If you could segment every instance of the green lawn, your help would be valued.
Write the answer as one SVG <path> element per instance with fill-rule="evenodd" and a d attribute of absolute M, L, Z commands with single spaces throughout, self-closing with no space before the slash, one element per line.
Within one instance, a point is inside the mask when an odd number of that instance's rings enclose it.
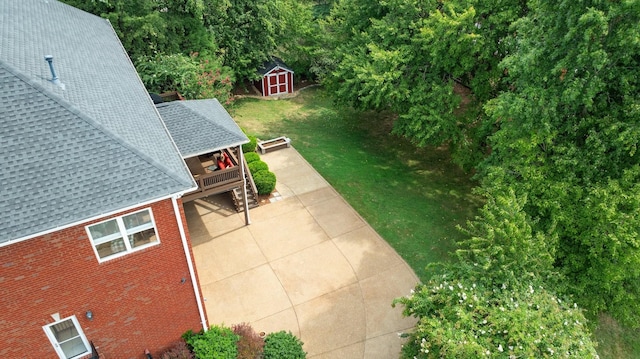
<path fill-rule="evenodd" d="M 455 227 L 473 216 L 480 200 L 470 192 L 474 185 L 470 174 L 466 174 L 450 163 L 447 151 L 443 149 L 427 149 L 419 150 L 403 139 L 390 135 L 391 118 L 387 115 L 372 113 L 361 114 L 345 109 L 338 109 L 321 89 L 309 89 L 293 99 L 268 101 L 253 99 L 238 100 L 230 110 L 233 117 L 248 133 L 266 139 L 281 136 L 291 137 L 293 145 L 312 165 L 372 226 L 382 237 L 386 239 L 409 264 L 421 279 L 425 279 L 425 268 L 428 263 L 446 260 L 461 234 Z"/>
<path fill-rule="evenodd" d="M 597 328 L 593 334 L 598 342 L 597 352 L 602 359 L 636 359 L 640 358 L 640 331 L 622 327 L 614 320 L 607 315 L 601 315 L 597 324 Z"/>
<path fill-rule="evenodd" d="M 265 139 L 281 136 L 291 137 L 293 145 L 372 226 L 409 264 L 421 279 L 427 278 L 425 268 L 429 263 L 447 260 L 456 240 L 463 237 L 455 227 L 472 218 L 481 201 L 470 192 L 475 184 L 470 176 L 451 164 L 446 149 L 435 148 L 417 149 L 405 140 L 389 134 L 392 118 L 388 115 L 373 113 L 363 114 L 336 107 L 322 89 L 309 89 L 293 99 L 272 101 L 245 99 L 237 101 L 229 110 L 236 121 L 249 133 Z M 622 359 L 640 358 L 640 332 L 623 328 L 610 318 L 601 316 L 595 335 L 599 343 L 598 351 L 601 358 Z"/>

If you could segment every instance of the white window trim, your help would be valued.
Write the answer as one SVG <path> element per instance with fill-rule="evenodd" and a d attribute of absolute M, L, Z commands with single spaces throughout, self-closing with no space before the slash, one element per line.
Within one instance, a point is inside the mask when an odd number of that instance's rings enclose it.
<path fill-rule="evenodd" d="M 68 320 L 71 319 L 85 347 L 86 351 L 82 353 L 71 358 L 71 359 L 80 358 L 86 356 L 91 353 L 91 347 L 89 342 L 84 334 L 82 329 L 75 315 L 64 318 L 52 323 L 43 326 L 43 330 L 44 330 L 47 337 L 50 341 L 56 352 L 61 359 L 66 359 L 66 357 L 53 333 L 51 327 L 55 325 Z"/>
<path fill-rule="evenodd" d="M 140 250 L 160 244 L 160 240 L 153 212 L 150 206 L 136 211 L 127 213 L 116 217 L 112 217 L 100 222 L 93 223 L 85 227 L 87 234 L 96 257 L 100 263 L 124 256 Z M 89 228 L 91 226 L 111 221 L 115 219 L 120 232 L 100 239 L 98 242 L 94 241 Z M 101 258 L 97 250 L 97 245 L 114 239 L 122 236 L 126 250 L 122 252 Z M 156 236 L 156 241 L 134 248 L 132 248 L 127 238 L 129 233 L 136 233 L 150 228 L 154 229 Z M 148 210 L 151 219 L 151 223 L 135 227 L 127 231 L 122 218 L 131 215 Z"/>

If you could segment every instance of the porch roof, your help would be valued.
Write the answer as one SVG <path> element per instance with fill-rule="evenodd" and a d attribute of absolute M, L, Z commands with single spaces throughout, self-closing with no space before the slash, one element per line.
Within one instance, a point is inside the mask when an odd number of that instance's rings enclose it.
<path fill-rule="evenodd" d="M 238 146 L 249 142 L 249 140 L 217 99 L 175 101 L 156 105 L 158 110 L 166 125 L 183 158 L 188 158 L 217 151 L 226 148 Z"/>

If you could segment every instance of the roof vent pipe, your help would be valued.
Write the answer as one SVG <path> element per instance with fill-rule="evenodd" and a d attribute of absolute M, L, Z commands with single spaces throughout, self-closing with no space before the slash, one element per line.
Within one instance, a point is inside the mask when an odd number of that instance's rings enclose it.
<path fill-rule="evenodd" d="M 54 81 L 54 82 L 58 80 L 58 78 L 55 72 L 55 70 L 53 64 L 53 56 L 51 55 L 45 55 L 45 60 L 48 62 L 50 70 L 52 76 L 52 80 L 50 81 Z"/>

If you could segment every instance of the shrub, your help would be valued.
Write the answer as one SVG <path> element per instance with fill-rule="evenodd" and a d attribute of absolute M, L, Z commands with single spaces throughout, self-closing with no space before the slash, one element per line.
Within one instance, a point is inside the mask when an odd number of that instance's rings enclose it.
<path fill-rule="evenodd" d="M 269 170 L 268 166 L 264 161 L 258 160 L 259 161 L 254 161 L 250 163 L 248 163 L 248 167 L 251 173 L 257 173 L 263 170 Z"/>
<path fill-rule="evenodd" d="M 306 354 L 302 347 L 304 343 L 290 332 L 281 331 L 279 332 L 271 333 L 266 336 L 265 341 L 263 356 L 264 359 L 306 359 Z"/>
<path fill-rule="evenodd" d="M 251 135 L 247 135 L 248 139 L 249 137 L 249 142 L 242 145 L 243 154 L 244 153 L 248 153 L 255 152 L 256 150 L 257 143 L 257 139 L 255 136 Z"/>
<path fill-rule="evenodd" d="M 260 160 L 260 156 L 255 152 L 249 152 L 245 154 L 245 160 L 247 163 L 248 164 L 252 162 L 258 161 Z"/>
<path fill-rule="evenodd" d="M 254 330 L 248 323 L 241 323 L 233 326 L 233 332 L 239 336 L 239 339 L 237 343 L 237 351 L 238 349 L 237 358 L 240 359 L 259 359 L 263 351 L 264 341 Z"/>
<path fill-rule="evenodd" d="M 136 60 L 136 68 L 142 80 L 147 88 L 154 92 L 177 91 L 187 99 L 194 99 L 217 98 L 221 103 L 229 102 L 233 79 L 231 68 L 225 66 L 214 56 L 204 56 L 194 53 L 189 56 L 182 54 L 158 54 L 154 56 L 142 56 Z"/>
<path fill-rule="evenodd" d="M 406 359 L 451 358 L 477 358 L 482 357 L 505 358 L 539 358 L 557 355 L 566 357 L 587 358 L 598 357 L 583 313 L 576 305 L 565 301 L 541 285 L 541 280 L 537 278 L 513 278 L 504 282 L 494 282 L 483 277 L 475 277 L 467 268 L 450 266 L 444 274 L 435 275 L 425 284 L 418 285 L 411 295 L 394 300 L 394 305 L 399 303 L 405 306 L 404 315 L 419 318 L 415 331 L 408 335 L 408 342 L 403 346 L 401 358 Z"/>
<path fill-rule="evenodd" d="M 259 195 L 267 195 L 271 193 L 275 189 L 276 179 L 275 174 L 267 170 L 257 171 L 254 175 L 253 173 L 253 178 Z"/>
<path fill-rule="evenodd" d="M 160 359 L 193 359 L 194 357 L 193 353 L 189 349 L 187 345 L 184 341 L 179 341 L 160 355 Z"/>
<path fill-rule="evenodd" d="M 236 344 L 239 338 L 230 328 L 216 326 L 212 326 L 207 332 L 195 334 L 188 332 L 182 336 L 191 348 L 197 359 L 235 359 L 237 356 L 237 348 Z"/>
<path fill-rule="evenodd" d="M 183 334 L 181 335 L 182 340 L 186 342 L 190 350 L 192 350 L 192 347 L 190 343 L 191 343 L 194 338 L 200 335 L 202 335 L 203 332 L 201 331 L 197 333 L 195 333 L 191 330 L 189 330 Z"/>

